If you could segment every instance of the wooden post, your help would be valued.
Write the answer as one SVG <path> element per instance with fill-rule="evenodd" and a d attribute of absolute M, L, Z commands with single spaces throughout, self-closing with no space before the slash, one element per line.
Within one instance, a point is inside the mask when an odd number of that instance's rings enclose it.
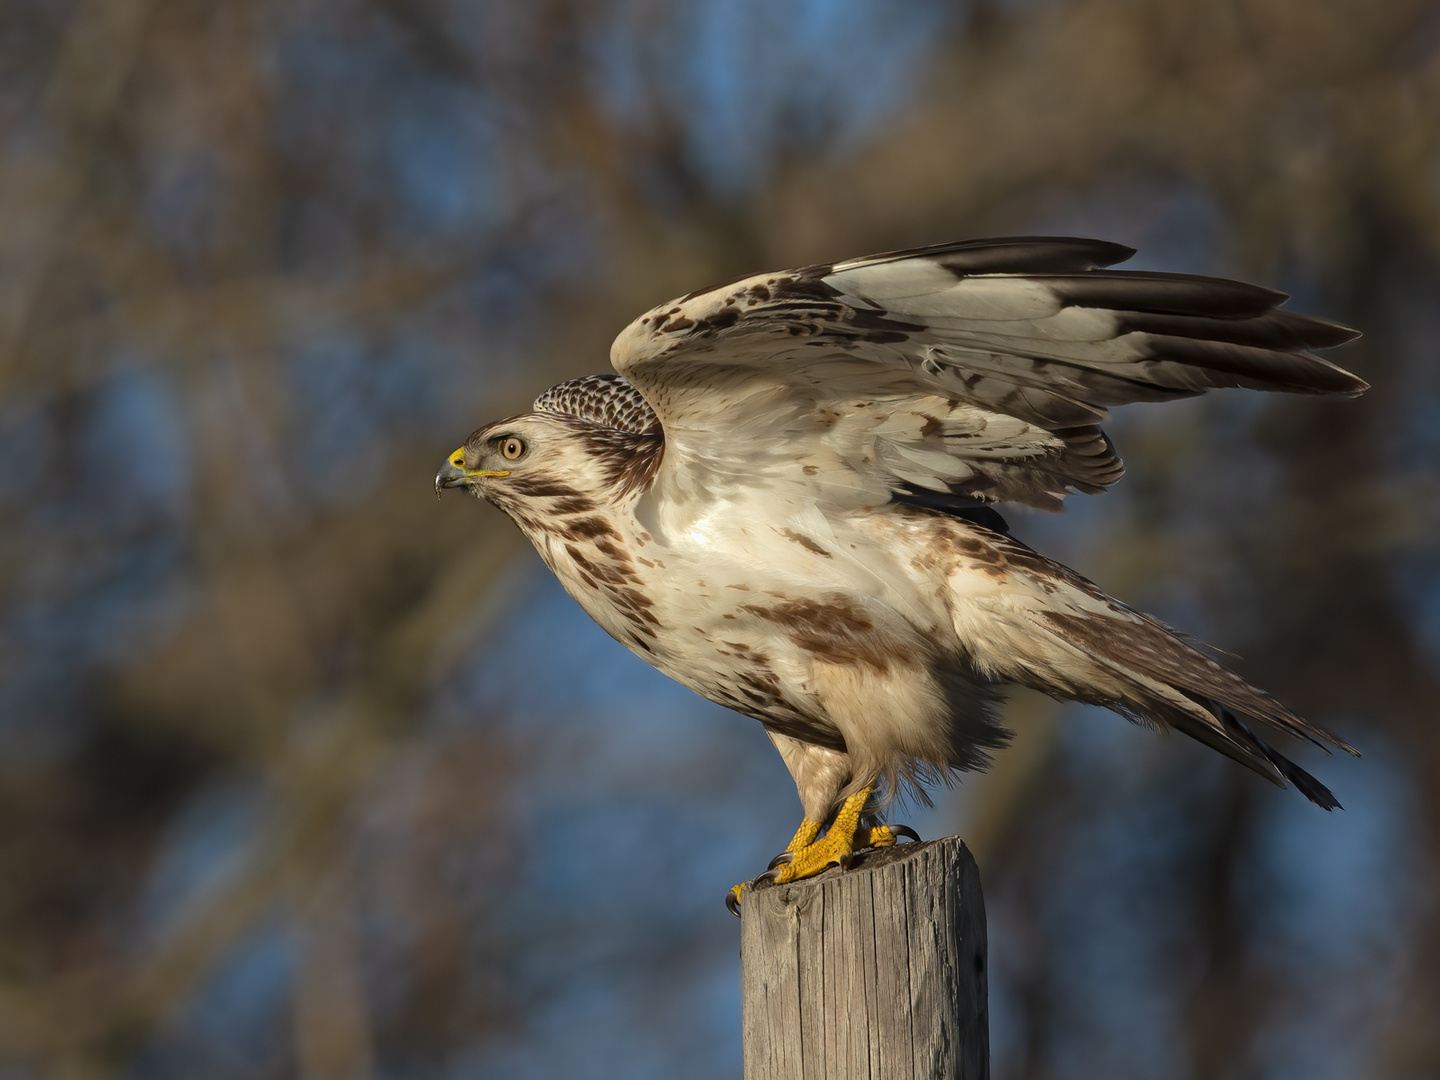
<path fill-rule="evenodd" d="M 953 838 L 866 853 L 849 871 L 832 870 L 805 882 L 745 890 L 742 907 L 744 1077 L 748 1080 L 985 1080 L 989 1075 L 985 918 L 977 866 L 961 840 Z"/>

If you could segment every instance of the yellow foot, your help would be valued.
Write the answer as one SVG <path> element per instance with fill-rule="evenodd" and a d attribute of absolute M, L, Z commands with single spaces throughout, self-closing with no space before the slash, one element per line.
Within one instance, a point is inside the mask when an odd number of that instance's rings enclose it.
<path fill-rule="evenodd" d="M 777 866 L 790 860 L 795 852 L 812 844 L 823 826 L 822 822 L 805 817 L 794 837 L 783 853 L 772 860 L 769 867 L 771 871 Z M 740 910 L 744 889 L 755 882 L 747 882 L 733 886 L 727 893 L 725 902 L 728 909 L 738 918 L 741 914 Z M 769 877 L 768 873 L 760 877 Z"/>
<path fill-rule="evenodd" d="M 821 830 L 823 822 L 805 817 L 792 840 L 785 850 L 786 853 L 792 853 L 813 843 Z"/>
<path fill-rule="evenodd" d="M 838 830 L 833 824 L 823 839 L 777 857 L 768 872 L 757 879 L 784 883 L 815 876 L 831 866 L 837 865 L 843 869 L 848 868 L 856 852 L 869 849 L 895 846 L 902 836 L 918 842 L 919 836 L 915 831 L 904 825 L 882 825 Z M 837 824 L 845 812 L 842 807 L 841 815 L 837 815 Z"/>
<path fill-rule="evenodd" d="M 822 826 L 820 822 L 806 818 L 784 853 L 774 859 L 768 870 L 753 882 L 736 885 L 726 895 L 726 907 L 739 918 L 744 888 L 764 880 L 785 883 L 812 877 L 833 865 L 847 866 L 854 851 L 894 846 L 902 836 L 918 842 L 920 838 L 915 831 L 904 825 L 879 825 L 865 828 L 859 824 L 872 790 L 868 787 L 845 800 L 822 839 L 816 840 Z"/>
<path fill-rule="evenodd" d="M 862 828 L 861 819 L 872 792 L 869 786 L 845 799 L 836 813 L 823 838 L 817 840 L 808 820 L 802 826 L 785 857 L 760 878 L 783 883 L 809 878 L 834 865 L 845 866 L 857 846 L 867 846 L 875 833 L 883 831 L 883 841 L 893 844 L 896 840 L 893 831 L 884 827 L 877 829 Z"/>

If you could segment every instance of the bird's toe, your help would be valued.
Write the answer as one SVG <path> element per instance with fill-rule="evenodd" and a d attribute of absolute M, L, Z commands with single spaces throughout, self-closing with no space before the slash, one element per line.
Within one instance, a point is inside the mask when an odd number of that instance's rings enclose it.
<path fill-rule="evenodd" d="M 902 837 L 918 843 L 921 839 L 916 831 L 906 825 L 878 825 L 867 830 L 863 829 L 858 832 L 854 844 L 856 851 L 868 848 L 884 848 L 896 845 Z"/>
<path fill-rule="evenodd" d="M 727 893 L 725 899 L 725 903 L 728 910 L 737 918 L 741 918 L 741 896 L 744 885 L 734 885 Z"/>

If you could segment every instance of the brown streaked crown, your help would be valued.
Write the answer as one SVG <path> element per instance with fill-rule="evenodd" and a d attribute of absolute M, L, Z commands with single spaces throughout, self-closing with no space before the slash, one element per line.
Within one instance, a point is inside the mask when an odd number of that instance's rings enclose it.
<path fill-rule="evenodd" d="M 536 411 L 576 416 L 601 426 L 635 434 L 647 434 L 660 431 L 658 418 L 638 390 L 623 377 L 613 374 L 596 374 L 570 380 L 550 388 L 536 399 L 533 406 Z"/>

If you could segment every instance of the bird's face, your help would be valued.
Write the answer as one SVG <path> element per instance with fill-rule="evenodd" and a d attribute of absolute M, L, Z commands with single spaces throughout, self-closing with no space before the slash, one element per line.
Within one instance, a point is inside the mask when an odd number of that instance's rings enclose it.
<path fill-rule="evenodd" d="M 584 452 L 574 429 L 582 425 L 572 419 L 532 413 L 500 420 L 473 433 L 463 444 L 448 456 L 435 477 L 437 495 L 451 487 L 462 487 L 512 513 L 522 505 L 538 501 L 543 506 L 552 496 L 593 491 L 598 487 L 594 464 Z"/>
<path fill-rule="evenodd" d="M 451 487 L 464 487 L 480 497 L 491 497 L 493 493 L 517 486 L 515 481 L 533 473 L 544 454 L 546 441 L 529 417 L 520 416 L 506 419 L 476 431 L 459 447 L 450 454 L 437 473 L 435 481 L 437 495 Z"/>
<path fill-rule="evenodd" d="M 546 546 L 563 534 L 566 520 L 584 518 L 601 510 L 612 511 L 638 498 L 648 487 L 662 459 L 663 441 L 659 431 L 641 434 L 605 427 L 574 415 L 534 412 L 498 421 L 475 432 L 445 460 L 435 478 L 437 494 L 451 487 L 462 487 L 505 512 L 544 553 Z"/>
<path fill-rule="evenodd" d="M 490 435 L 487 429 L 482 429 L 449 455 L 437 473 L 435 483 L 437 496 L 450 487 L 467 487 L 483 495 L 488 482 L 512 476 L 529 453 L 529 444 L 518 431 Z"/>

